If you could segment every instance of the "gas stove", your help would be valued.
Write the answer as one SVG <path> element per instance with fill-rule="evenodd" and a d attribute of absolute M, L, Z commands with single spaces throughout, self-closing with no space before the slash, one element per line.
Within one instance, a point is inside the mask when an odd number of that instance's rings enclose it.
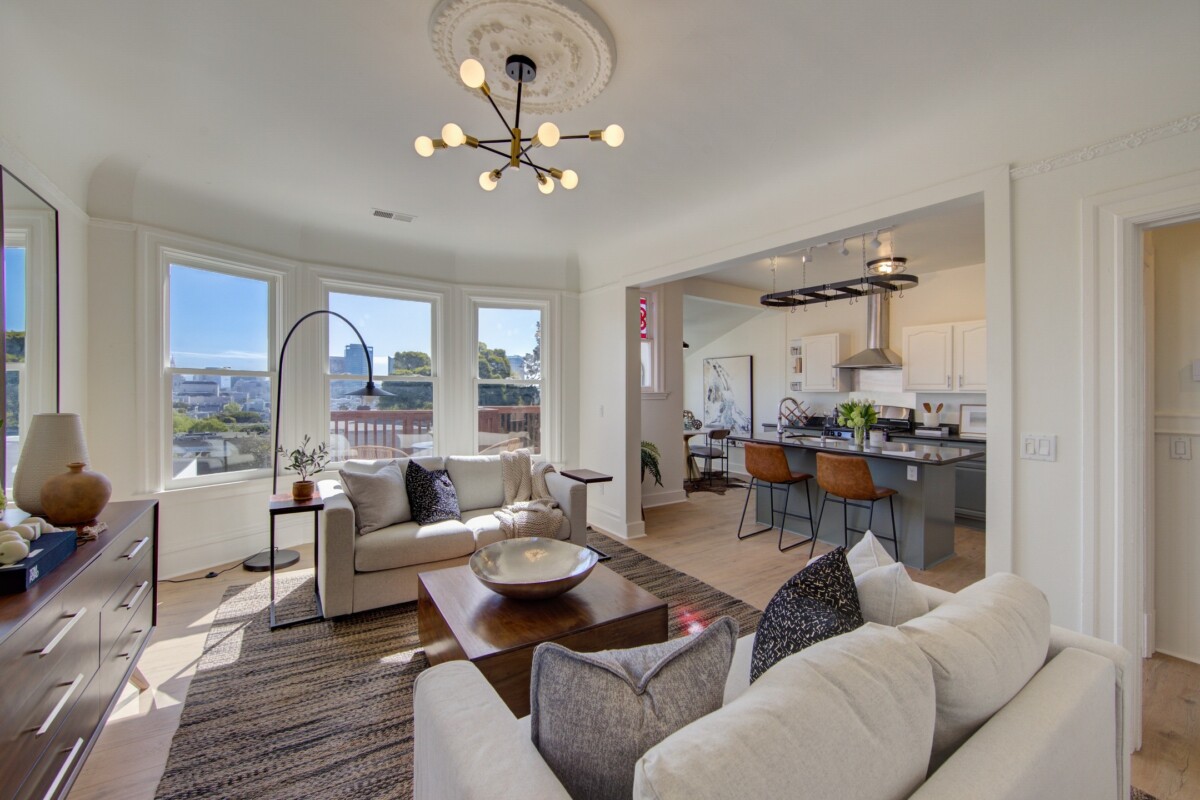
<path fill-rule="evenodd" d="M 880 430 L 886 433 L 907 433 L 911 431 L 911 409 L 894 406 L 875 406 L 878 417 L 877 422 L 871 425 L 869 430 Z M 825 424 L 822 435 L 831 438 L 849 439 L 853 438 L 853 430 L 845 426 L 836 425 L 836 416 L 830 415 L 825 418 Z"/>

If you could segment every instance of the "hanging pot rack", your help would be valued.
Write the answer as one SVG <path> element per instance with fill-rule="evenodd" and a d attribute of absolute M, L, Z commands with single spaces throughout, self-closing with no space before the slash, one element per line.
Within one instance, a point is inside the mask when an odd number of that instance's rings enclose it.
<path fill-rule="evenodd" d="M 892 275 L 868 275 L 834 283 L 815 285 L 803 288 L 765 294 L 760 299 L 761 305 L 768 307 L 796 307 L 819 303 L 860 298 L 868 295 L 901 291 L 919 284 L 918 277 L 911 275 Z"/>

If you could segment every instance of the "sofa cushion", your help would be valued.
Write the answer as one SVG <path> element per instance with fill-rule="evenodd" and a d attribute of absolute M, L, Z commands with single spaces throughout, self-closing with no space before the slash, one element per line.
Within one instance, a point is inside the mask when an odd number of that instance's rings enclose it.
<path fill-rule="evenodd" d="M 475 540 L 475 546 L 476 550 L 505 538 L 499 520 L 494 513 L 498 509 L 486 508 L 463 513 L 463 522 L 471 530 Z"/>
<path fill-rule="evenodd" d="M 356 572 L 371 572 L 429 563 L 467 556 L 474 552 L 475 540 L 471 530 L 461 522 L 454 519 L 422 526 L 412 521 L 384 528 L 358 537 L 354 550 Z"/>
<path fill-rule="evenodd" d="M 777 662 L 819 641 L 851 631 L 863 624 L 853 577 L 847 564 L 845 548 L 839 547 L 808 565 L 784 584 L 769 602 L 759 622 L 754 643 L 750 679 L 752 683 Z"/>
<path fill-rule="evenodd" d="M 635 763 L 651 747 L 689 723 L 719 708 L 739 626 L 731 617 L 722 617 L 698 634 L 660 644 L 624 650 L 578 653 L 553 643 L 540 644 L 534 653 L 530 684 L 532 741 L 572 797 L 605 800 L 623 800 L 631 796 Z"/>
<path fill-rule="evenodd" d="M 450 456 L 446 458 L 445 468 L 457 492 L 460 511 L 499 507 L 505 502 L 501 474 L 500 458 L 497 454 L 490 456 Z"/>
<path fill-rule="evenodd" d="M 897 628 L 923 651 L 931 664 L 936 688 L 937 717 L 930 769 L 931 773 L 998 710 L 1011 700 L 1044 664 L 1049 646 L 1050 614 L 1047 599 L 1034 585 L 1015 575 L 1000 572 L 966 588 L 930 612 L 905 623 Z"/>
<path fill-rule="evenodd" d="M 448 520 L 461 520 L 456 491 L 453 484 L 445 470 L 429 470 L 411 460 L 405 472 L 407 490 L 412 511 L 412 519 L 422 526 Z"/>
<path fill-rule="evenodd" d="M 910 578 L 904 565 L 898 562 L 867 570 L 854 578 L 863 620 L 891 626 L 896 626 L 929 612 L 929 603 Z"/>
<path fill-rule="evenodd" d="M 341 470 L 365 473 L 375 473 L 391 465 L 398 466 L 402 473 L 406 471 L 409 462 L 414 461 L 429 470 L 445 469 L 444 459 L 439 456 L 421 456 L 423 457 L 388 459 L 362 460 L 348 460 L 343 463 Z"/>
<path fill-rule="evenodd" d="M 934 687 L 929 664 L 919 649 L 895 629 L 869 623 L 850 633 L 815 645 L 780 662 L 729 704 L 681 729 L 651 749 L 636 763 L 633 797 L 660 800 L 803 797 L 896 799 L 909 797 L 925 777 L 934 724 Z"/>
<path fill-rule="evenodd" d="M 411 515 L 404 474 L 396 464 L 390 463 L 375 472 L 366 472 L 351 470 L 339 470 L 342 487 L 354 508 L 356 531 L 360 534 L 368 533 L 394 524 L 410 521 Z"/>

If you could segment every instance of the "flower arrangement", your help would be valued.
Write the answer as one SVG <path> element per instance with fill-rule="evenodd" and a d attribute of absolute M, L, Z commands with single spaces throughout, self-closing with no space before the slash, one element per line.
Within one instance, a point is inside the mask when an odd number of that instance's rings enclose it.
<path fill-rule="evenodd" d="M 299 447 L 289 452 L 285 450 L 283 446 L 278 446 L 278 454 L 289 460 L 283 465 L 286 469 L 297 473 L 301 482 L 309 480 L 311 476 L 322 471 L 328 463 L 330 458 L 327 445 L 323 442 L 310 449 L 310 437 L 305 434 Z"/>
<path fill-rule="evenodd" d="M 862 445 L 866 429 L 879 420 L 873 402 L 865 401 L 848 401 L 837 406 L 837 423 L 853 430 L 856 444 Z"/>

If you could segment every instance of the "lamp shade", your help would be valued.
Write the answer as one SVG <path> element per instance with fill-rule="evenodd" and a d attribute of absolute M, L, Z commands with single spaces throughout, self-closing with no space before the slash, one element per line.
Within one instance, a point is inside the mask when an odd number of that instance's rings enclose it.
<path fill-rule="evenodd" d="M 13 496 L 17 507 L 37 517 L 45 513 L 41 502 L 40 495 L 43 484 L 52 477 L 67 471 L 67 464 L 75 462 L 90 463 L 81 420 L 77 413 L 43 413 L 33 415 L 29 429 L 22 447 L 13 483 Z"/>

